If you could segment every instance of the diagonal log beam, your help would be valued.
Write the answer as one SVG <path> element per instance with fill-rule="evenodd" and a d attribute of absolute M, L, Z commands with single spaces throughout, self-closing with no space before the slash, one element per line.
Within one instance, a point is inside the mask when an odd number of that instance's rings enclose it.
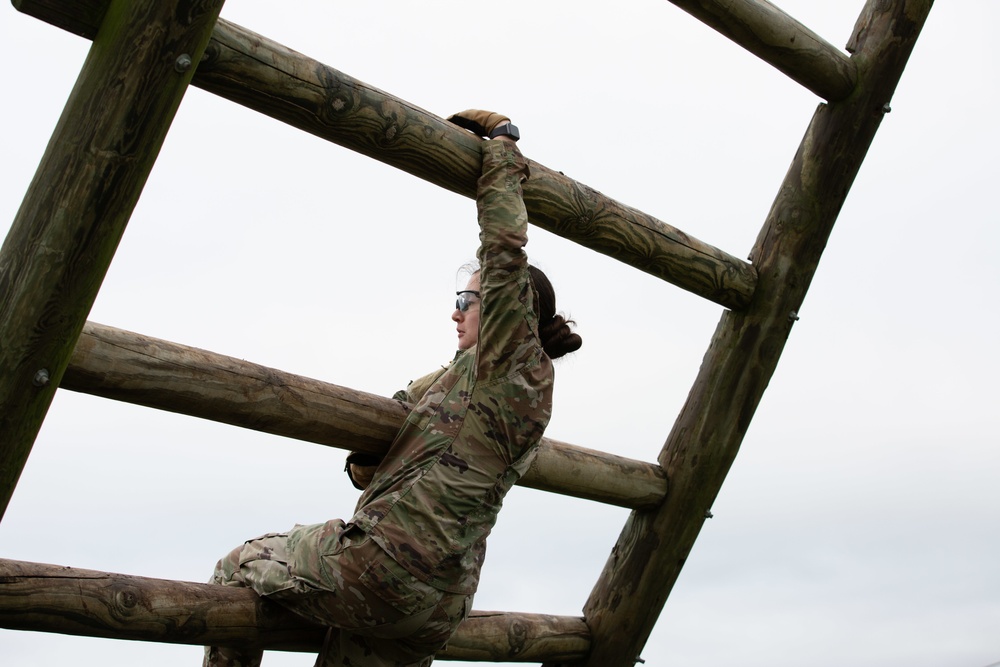
<path fill-rule="evenodd" d="M 869 0 L 855 27 L 851 50 L 859 72 L 858 91 L 844 102 L 818 107 L 750 255 L 759 268 L 760 284 L 748 311 L 724 313 L 688 398 L 658 458 L 670 478 L 670 491 L 664 503 L 653 511 L 633 511 L 584 609 L 595 643 L 584 667 L 631 667 L 644 646 L 721 487 L 779 359 L 837 217 L 880 124 L 932 4 L 932 0 Z"/>
<path fill-rule="evenodd" d="M 182 55 L 194 64 L 201 58 L 223 0 L 115 0 L 109 6 L 75 85 L 0 252 L 0 514 L 4 514 L 74 346 L 191 77 L 193 67 L 180 65 Z"/>
<path fill-rule="evenodd" d="M 83 330 L 62 381 L 63 388 L 344 449 L 384 454 L 407 415 L 406 409 L 397 401 L 272 369 L 221 355 L 89 322 Z M 653 507 L 666 496 L 667 480 L 660 466 L 562 443 L 547 438 L 542 441 L 537 458 L 519 485 L 631 508 Z"/>
<path fill-rule="evenodd" d="M 479 139 L 430 113 L 232 23 L 220 19 L 192 84 L 327 140 L 373 158 L 449 190 L 474 199 L 481 158 Z M 741 309 L 749 302 L 757 278 L 754 267 L 651 216 L 624 205 L 558 172 L 530 161 L 531 177 L 524 187 L 525 204 L 533 224 L 630 265 L 730 309 Z M 86 0 L 70 14 L 62 8 L 68 0 L 14 0 L 20 11 L 51 21 L 78 34 L 89 36 L 107 0 Z M 83 17 L 84 6 L 91 14 Z"/>
<path fill-rule="evenodd" d="M 249 589 L 139 577 L 35 563 L 0 559 L 0 628 L 107 638 L 192 645 L 238 646 L 275 650 L 318 652 L 326 630 L 259 596 Z M 589 633 L 582 618 L 532 614 L 473 611 L 444 650 L 438 653 L 438 659 L 507 662 L 571 661 L 584 657 L 589 647 Z"/>
<path fill-rule="evenodd" d="M 856 64 L 843 53 L 767 0 L 669 0 L 674 4 L 768 63 L 823 99 L 831 102 L 843 100 L 853 92 L 857 79 Z"/>

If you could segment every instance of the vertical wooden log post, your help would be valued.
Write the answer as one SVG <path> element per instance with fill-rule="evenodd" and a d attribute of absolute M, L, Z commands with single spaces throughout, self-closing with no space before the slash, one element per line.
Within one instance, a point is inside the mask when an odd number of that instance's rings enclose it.
<path fill-rule="evenodd" d="M 716 497 L 773 372 L 839 212 L 875 134 L 931 6 L 933 0 L 868 0 L 849 47 L 860 74 L 857 91 L 843 102 L 818 107 L 754 247 L 751 258 L 759 273 L 758 287 L 748 311 L 724 313 L 686 403 L 658 458 L 671 481 L 667 498 L 657 510 L 632 512 L 584 609 L 594 642 L 585 667 L 632 667 L 643 648 Z"/>
<path fill-rule="evenodd" d="M 16 484 L 121 237 L 220 12 L 224 0 L 115 0 L 109 7 L 74 88 L 0 253 L 0 519 L 6 510 Z"/>

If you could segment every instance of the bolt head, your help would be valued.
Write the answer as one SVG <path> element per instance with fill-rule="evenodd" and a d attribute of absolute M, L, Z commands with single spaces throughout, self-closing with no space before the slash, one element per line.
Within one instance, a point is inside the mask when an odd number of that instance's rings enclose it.
<path fill-rule="evenodd" d="M 174 66 L 175 70 L 180 73 L 184 73 L 189 70 L 193 62 L 189 54 L 181 54 L 176 60 Z"/>
<path fill-rule="evenodd" d="M 34 386 L 39 387 L 44 387 L 48 385 L 50 381 L 50 375 L 48 369 L 39 369 L 34 376 L 33 381 Z"/>

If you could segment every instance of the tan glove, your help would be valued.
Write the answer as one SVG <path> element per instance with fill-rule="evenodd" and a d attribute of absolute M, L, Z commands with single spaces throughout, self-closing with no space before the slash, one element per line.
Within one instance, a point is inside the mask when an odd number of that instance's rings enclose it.
<path fill-rule="evenodd" d="M 360 466 L 353 464 L 349 464 L 348 471 L 349 478 L 353 485 L 360 490 L 366 490 L 373 480 L 375 472 L 377 468 L 373 466 Z"/>
<path fill-rule="evenodd" d="M 488 136 L 495 128 L 504 123 L 510 122 L 509 118 L 499 113 L 483 110 L 473 109 L 469 109 L 449 116 L 447 120 L 482 137 Z"/>
<path fill-rule="evenodd" d="M 351 452 L 346 460 L 345 469 L 351 482 L 357 489 L 362 490 L 366 489 L 373 479 L 376 470 L 381 460 L 379 457 L 373 455 L 360 452 Z"/>

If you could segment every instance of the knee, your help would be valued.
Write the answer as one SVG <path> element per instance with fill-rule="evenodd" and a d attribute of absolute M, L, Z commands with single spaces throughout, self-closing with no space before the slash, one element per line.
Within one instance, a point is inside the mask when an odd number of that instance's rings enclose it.
<path fill-rule="evenodd" d="M 242 549 L 242 545 L 234 549 L 217 562 L 211 577 L 209 583 L 220 585 L 235 586 L 247 586 L 240 572 L 240 556 Z"/>

